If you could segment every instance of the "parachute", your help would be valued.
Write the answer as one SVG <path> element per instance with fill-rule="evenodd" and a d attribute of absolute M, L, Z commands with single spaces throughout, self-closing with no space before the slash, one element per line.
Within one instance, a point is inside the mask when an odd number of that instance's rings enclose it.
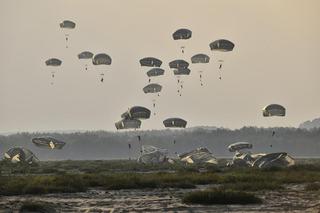
<path fill-rule="evenodd" d="M 187 121 L 183 120 L 185 119 L 177 118 L 169 118 L 165 120 L 164 119 L 163 123 L 165 127 L 172 128 L 185 128 L 187 124 Z"/>
<path fill-rule="evenodd" d="M 251 144 L 247 142 L 239 142 L 231 144 L 228 146 L 228 150 L 231 152 L 235 152 L 243 149 L 251 149 L 253 147 L 252 144 Z"/>
<path fill-rule="evenodd" d="M 186 153 L 180 154 L 179 155 L 180 160 L 189 164 L 199 164 L 197 165 L 206 164 L 212 164 L 217 165 L 218 163 L 217 159 L 215 157 L 207 148 L 203 147 L 200 147 L 196 149 Z"/>
<path fill-rule="evenodd" d="M 78 59 L 82 60 L 86 60 L 87 61 L 89 59 L 93 59 L 91 58 L 95 55 L 93 53 L 88 51 L 85 51 L 78 54 Z M 85 66 L 85 70 L 87 70 L 88 65 L 86 62 Z"/>
<path fill-rule="evenodd" d="M 223 52 L 228 52 L 233 51 L 235 45 L 231 41 L 224 39 L 219 39 L 209 44 L 209 46 L 212 51 Z M 220 81 L 222 79 L 220 71 L 222 70 L 222 68 L 224 61 L 223 59 L 218 59 L 219 65 L 219 77 Z"/>
<path fill-rule="evenodd" d="M 121 115 L 121 120 L 115 123 L 115 128 L 116 126 L 117 130 L 126 129 L 133 129 L 135 130 L 140 128 L 141 126 L 141 119 L 146 119 L 150 118 L 151 111 L 148 109 L 144 107 L 140 106 L 135 106 L 128 109 L 128 110 Z M 138 140 L 140 144 L 140 151 L 142 154 L 142 145 L 141 136 L 139 135 L 137 135 Z M 129 150 L 129 159 L 130 157 L 130 153 L 131 145 L 130 143 Z"/>
<path fill-rule="evenodd" d="M 183 41 L 191 38 L 192 34 L 192 31 L 188 29 L 179 29 L 175 31 L 172 35 L 172 36 L 174 40 L 178 40 Z M 181 44 L 180 49 L 181 47 L 181 52 L 184 53 L 185 46 Z"/>
<path fill-rule="evenodd" d="M 148 164 L 153 164 L 167 162 L 167 157 L 168 151 L 165 149 L 161 149 L 153 146 L 147 145 L 143 145 L 142 148 L 142 153 L 140 157 L 138 158 L 138 162 Z"/>
<path fill-rule="evenodd" d="M 64 30 L 66 43 L 66 48 L 68 48 L 69 32 L 67 32 L 75 28 L 76 26 L 76 24 L 72 21 L 68 20 L 64 20 L 64 21 L 60 23 L 60 28 Z"/>
<path fill-rule="evenodd" d="M 182 93 L 183 85 L 183 81 L 181 79 L 181 75 L 189 75 L 190 73 L 190 69 L 188 69 L 189 63 L 187 61 L 179 59 L 180 60 L 175 60 L 170 62 L 169 65 L 170 68 L 173 69 L 174 73 L 177 79 L 177 92 L 181 97 Z"/>
<path fill-rule="evenodd" d="M 204 54 L 197 54 L 191 57 L 191 62 L 194 64 L 204 64 L 209 63 L 210 59 L 210 57 L 208 55 Z M 203 85 L 202 78 L 202 74 L 203 70 L 199 70 L 200 84 L 202 87 Z"/>
<path fill-rule="evenodd" d="M 42 148 L 57 149 L 62 149 L 65 145 L 66 143 L 64 142 L 51 137 L 36 137 L 38 138 L 33 138 L 32 141 L 35 145 Z"/>
<path fill-rule="evenodd" d="M 271 104 L 263 108 L 263 115 L 264 117 L 279 116 L 285 116 L 286 113 L 286 109 L 282 106 L 278 104 Z"/>
<path fill-rule="evenodd" d="M 125 118 L 115 123 L 116 128 L 117 130 L 122 129 L 139 129 L 141 126 L 141 121 L 137 119 L 127 119 Z"/>
<path fill-rule="evenodd" d="M 142 66 L 153 67 L 160 67 L 162 65 L 162 61 L 159 59 L 152 57 L 144 57 L 146 58 L 142 58 L 140 61 L 140 65 Z"/>
<path fill-rule="evenodd" d="M 148 109 L 144 107 L 140 106 L 135 106 L 130 108 L 129 107 L 128 111 L 127 111 L 121 115 L 122 118 L 131 119 L 149 119 L 151 114 L 151 111 Z"/>
<path fill-rule="evenodd" d="M 53 67 L 53 69 L 51 69 L 51 75 L 53 79 L 55 77 L 55 73 L 57 69 L 55 68 L 61 66 L 62 62 L 60 59 L 55 58 L 51 58 L 45 61 L 46 66 Z M 53 80 L 52 79 L 51 84 L 53 84 Z"/>
<path fill-rule="evenodd" d="M 97 65 L 95 66 L 102 65 L 111 65 L 112 61 L 111 57 L 108 55 L 104 53 L 98 53 L 100 54 L 96 54 L 92 59 L 92 61 L 93 65 Z M 103 75 L 104 77 L 104 74 L 102 70 L 101 71 L 100 73 L 101 79 L 100 81 L 103 82 L 104 80 Z"/>
<path fill-rule="evenodd" d="M 159 76 L 164 75 L 164 70 L 160 68 L 154 68 L 150 69 L 147 73 L 148 78 L 149 76 L 149 82 L 151 82 L 151 77 L 155 77 Z"/>
<path fill-rule="evenodd" d="M 30 164 L 37 163 L 39 160 L 31 151 L 25 148 L 21 147 L 13 147 L 15 148 L 10 148 L 4 155 L 4 159 L 13 163 L 23 163 Z"/>
<path fill-rule="evenodd" d="M 262 109 L 262 113 L 264 117 L 270 117 L 277 116 L 284 117 L 286 115 L 286 111 L 285 107 L 282 106 L 278 104 L 271 104 L 267 106 L 266 106 Z M 275 136 L 275 132 L 273 129 L 272 133 L 272 137 Z M 272 147 L 272 144 L 269 146 Z"/>
<path fill-rule="evenodd" d="M 157 107 L 156 106 L 156 100 L 157 96 L 160 96 L 160 93 L 162 89 L 162 86 L 158 84 L 154 83 L 150 84 L 144 87 L 143 90 L 145 94 L 155 94 L 155 95 L 152 99 L 153 104 L 153 108 Z M 156 114 L 154 111 L 154 115 Z"/>

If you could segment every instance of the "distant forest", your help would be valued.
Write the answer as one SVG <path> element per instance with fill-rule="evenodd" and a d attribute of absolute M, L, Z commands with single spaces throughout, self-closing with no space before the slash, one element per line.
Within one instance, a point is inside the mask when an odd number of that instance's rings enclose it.
<path fill-rule="evenodd" d="M 308 130 L 293 128 L 267 128 L 245 127 L 236 130 L 208 127 L 195 127 L 178 130 L 161 130 L 139 131 L 113 132 L 102 131 L 71 133 L 53 133 L 47 134 L 41 133 L 19 133 L 6 136 L 0 136 L 0 154 L 2 158 L 5 151 L 14 146 L 21 146 L 29 149 L 35 153 L 40 160 L 88 160 L 111 159 L 119 159 L 138 158 L 140 151 L 140 145 L 153 145 L 160 148 L 168 149 L 170 155 L 174 157 L 174 153 L 179 153 L 186 152 L 198 147 L 206 147 L 217 157 L 232 157 L 234 153 L 230 153 L 226 147 L 233 142 L 246 141 L 253 144 L 252 153 L 263 152 L 286 152 L 295 157 L 316 157 L 320 158 L 320 128 L 316 129 Z M 51 136 L 66 142 L 66 146 L 61 150 L 51 150 L 36 147 L 31 141 L 31 138 L 40 136 Z M 141 137 L 141 142 L 137 139 L 139 134 Z M 275 136 L 271 135 L 275 130 Z M 131 144 L 131 149 L 129 149 L 129 144 Z"/>

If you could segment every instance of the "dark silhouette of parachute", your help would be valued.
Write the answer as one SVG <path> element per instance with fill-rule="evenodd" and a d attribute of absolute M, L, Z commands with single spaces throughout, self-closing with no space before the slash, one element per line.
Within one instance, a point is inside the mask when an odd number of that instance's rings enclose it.
<path fill-rule="evenodd" d="M 140 61 L 140 65 L 142 66 L 153 67 L 160 67 L 162 65 L 162 61 L 159 59 L 152 57 L 144 57 L 146 58 L 142 58 Z"/>
<path fill-rule="evenodd" d="M 169 118 L 165 120 L 164 119 L 163 123 L 165 127 L 170 128 L 185 128 L 187 124 L 187 121 L 183 120 L 185 119 L 177 118 Z"/>
<path fill-rule="evenodd" d="M 144 93 L 147 94 L 154 94 L 158 96 L 160 96 L 160 93 L 162 89 L 162 86 L 158 84 L 154 83 L 150 84 L 149 84 L 143 88 Z M 153 105 L 154 110 L 155 110 L 156 104 L 156 97 L 155 97 L 152 99 Z M 155 111 L 154 111 L 154 115 L 156 114 Z"/>
<path fill-rule="evenodd" d="M 210 57 L 208 55 L 204 54 L 197 54 L 191 57 L 191 62 L 194 64 L 204 64 L 209 63 L 210 59 Z M 200 85 L 203 86 L 202 75 L 203 70 L 199 70 Z"/>
<path fill-rule="evenodd" d="M 285 107 L 282 106 L 278 104 L 271 104 L 263 108 L 263 115 L 264 117 L 279 116 L 284 116 L 286 115 L 286 111 Z"/>
<path fill-rule="evenodd" d="M 89 60 L 90 58 L 90 61 L 93 57 L 95 55 L 91 52 L 87 51 L 84 51 L 78 54 L 78 59 L 81 60 Z M 86 62 L 85 66 L 85 70 L 87 70 L 88 65 Z"/>
<path fill-rule="evenodd" d="M 117 130 L 124 129 L 139 129 L 141 126 L 141 121 L 137 119 L 123 119 L 115 123 L 115 124 Z"/>
<path fill-rule="evenodd" d="M 38 138 L 33 138 L 32 141 L 35 145 L 42 148 L 53 149 L 62 149 L 65 145 L 66 143 L 64 142 L 51 137 L 36 137 Z"/>
<path fill-rule="evenodd" d="M 179 59 L 170 62 L 169 65 L 170 68 L 173 69 L 174 73 L 177 78 L 177 83 L 178 89 L 177 87 L 177 92 L 180 96 L 182 95 L 183 83 L 180 79 L 180 76 L 183 75 L 189 75 L 190 73 L 190 69 L 188 69 L 189 64 L 188 62 L 184 60 Z"/>
<path fill-rule="evenodd" d="M 189 64 L 187 61 L 179 59 L 180 60 L 175 60 L 170 62 L 169 65 L 170 68 L 173 69 L 179 69 L 188 68 Z"/>
<path fill-rule="evenodd" d="M 64 30 L 66 43 L 66 48 L 68 48 L 69 33 L 67 33 L 67 31 L 72 30 L 76 27 L 76 24 L 72 21 L 68 20 L 64 20 L 64 21 L 60 23 L 60 28 Z"/>
<path fill-rule="evenodd" d="M 130 108 L 129 107 L 128 111 L 127 111 L 121 115 L 122 118 L 129 119 L 149 119 L 151 114 L 151 111 L 148 109 L 144 107 L 140 106 L 135 106 Z"/>
<path fill-rule="evenodd" d="M 61 66 L 62 62 L 60 59 L 55 58 L 51 58 L 45 61 L 46 66 L 53 67 L 57 67 Z M 55 77 L 56 69 L 51 69 L 51 75 L 53 79 Z M 53 84 L 53 81 L 50 83 Z"/>
<path fill-rule="evenodd" d="M 4 155 L 4 159 L 13 163 L 21 163 L 30 164 L 37 163 L 39 160 L 31 151 L 25 148 L 21 147 L 12 147 L 14 148 L 10 148 Z"/>
<path fill-rule="evenodd" d="M 228 40 L 224 39 L 219 39 L 209 44 L 211 50 L 213 51 L 224 52 L 228 52 L 233 51 L 235 45 L 234 44 L 234 43 Z M 219 65 L 219 77 L 220 81 L 222 79 L 220 71 L 222 70 L 222 68 L 224 61 L 223 59 L 218 59 Z"/>
<path fill-rule="evenodd" d="M 104 53 L 98 53 L 100 54 L 96 54 L 92 59 L 93 66 L 94 65 L 98 66 L 105 65 L 111 65 L 112 61 L 111 57 L 108 55 Z M 99 81 L 103 82 L 104 80 L 103 75 L 104 77 L 104 75 L 103 71 L 100 72 L 101 80 Z"/>
<path fill-rule="evenodd" d="M 192 31 L 188 29 L 179 29 L 175 31 L 172 35 L 173 39 L 176 40 L 185 40 L 190 39 L 192 35 Z M 181 52 L 184 53 L 185 46 L 181 45 Z"/>

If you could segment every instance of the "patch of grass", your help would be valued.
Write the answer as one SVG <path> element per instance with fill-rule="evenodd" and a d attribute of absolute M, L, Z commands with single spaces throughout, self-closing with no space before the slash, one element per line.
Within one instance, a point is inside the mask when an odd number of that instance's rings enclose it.
<path fill-rule="evenodd" d="M 20 208 L 20 211 L 18 212 L 30 212 L 47 213 L 54 213 L 57 211 L 54 208 L 46 203 L 38 202 L 24 202 Z"/>
<path fill-rule="evenodd" d="M 320 189 L 320 183 L 310 183 L 306 185 L 305 188 L 306 191 L 319 191 Z"/>
<path fill-rule="evenodd" d="M 262 203 L 262 200 L 254 195 L 249 193 L 238 191 L 227 190 L 215 189 L 211 189 L 213 190 L 197 191 L 191 192 L 186 194 L 183 198 L 182 200 L 184 203 L 191 204 L 200 204 L 204 205 L 221 204 L 239 204 L 243 205 L 248 204 L 258 204 Z"/>

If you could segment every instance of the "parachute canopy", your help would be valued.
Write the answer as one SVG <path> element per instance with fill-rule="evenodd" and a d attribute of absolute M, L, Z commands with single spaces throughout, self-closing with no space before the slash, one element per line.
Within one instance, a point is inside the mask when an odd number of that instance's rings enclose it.
<path fill-rule="evenodd" d="M 164 74 L 164 70 L 160 68 L 153 68 L 147 72 L 147 76 L 149 77 L 153 77 L 163 75 Z"/>
<path fill-rule="evenodd" d="M 169 118 L 165 120 L 164 119 L 163 123 L 165 127 L 170 127 L 181 128 L 185 128 L 187 124 L 187 121 L 184 120 L 180 118 Z"/>
<path fill-rule="evenodd" d="M 173 71 L 175 76 L 176 75 L 189 75 L 191 71 L 189 68 L 182 68 L 178 69 L 174 69 Z"/>
<path fill-rule="evenodd" d="M 86 51 L 84 51 L 78 54 L 78 56 L 79 59 L 91 59 L 92 58 L 94 54 L 92 52 Z"/>
<path fill-rule="evenodd" d="M 204 54 L 197 54 L 191 57 L 191 62 L 194 63 L 209 63 L 210 57 L 208 55 Z"/>
<path fill-rule="evenodd" d="M 4 155 L 5 160 L 11 161 L 13 163 L 25 163 L 30 164 L 38 162 L 39 160 L 31 151 L 25 148 L 21 147 L 13 147 L 15 148 L 10 148 Z"/>
<path fill-rule="evenodd" d="M 189 64 L 187 61 L 179 59 L 180 60 L 175 60 L 170 62 L 169 65 L 170 68 L 175 69 L 184 69 L 188 68 Z"/>
<path fill-rule="evenodd" d="M 38 138 L 33 138 L 32 141 L 36 146 L 44 148 L 55 149 L 62 149 L 65 145 L 66 143 L 64 142 L 51 137 L 36 137 Z"/>
<path fill-rule="evenodd" d="M 179 157 L 181 161 L 191 164 L 208 164 L 206 163 L 213 164 L 218 164 L 217 160 L 214 156 L 208 149 L 204 147 L 201 147 L 186 153 L 180 154 Z"/>
<path fill-rule="evenodd" d="M 142 66 L 155 67 L 160 67 L 162 65 L 162 61 L 156 58 L 152 57 L 144 57 L 146 58 L 142 58 L 140 61 L 140 65 Z"/>
<path fill-rule="evenodd" d="M 141 121 L 137 119 L 125 119 L 125 118 L 115 123 L 115 125 L 117 129 L 117 130 L 122 129 L 137 129 L 141 127 Z"/>
<path fill-rule="evenodd" d="M 267 117 L 274 116 L 285 116 L 286 112 L 286 109 L 282 106 L 278 104 L 271 104 L 263 108 L 263 116 Z"/>
<path fill-rule="evenodd" d="M 98 53 L 100 54 L 96 54 L 92 59 L 93 64 L 96 65 L 111 65 L 112 61 L 111 57 L 108 55 L 104 53 Z"/>
<path fill-rule="evenodd" d="M 187 39 L 191 38 L 192 34 L 192 31 L 188 29 L 179 29 L 175 31 L 172 35 L 173 39 L 176 40 Z"/>
<path fill-rule="evenodd" d="M 158 84 L 154 83 L 153 83 L 151 84 L 150 84 L 144 87 L 143 89 L 144 93 L 157 93 L 161 92 L 162 88 L 162 86 Z"/>
<path fill-rule="evenodd" d="M 281 153 L 273 153 L 265 154 L 256 159 L 252 164 L 252 167 L 262 168 L 279 167 L 289 167 L 295 164 L 295 162 L 293 158 L 291 156 L 284 152 L 279 152 Z"/>
<path fill-rule="evenodd" d="M 75 28 L 76 24 L 72 21 L 68 20 L 64 20 L 64 21 L 60 23 L 60 28 L 73 29 Z"/>
<path fill-rule="evenodd" d="M 150 118 L 151 111 L 148 109 L 144 107 L 140 106 L 136 106 L 129 108 L 128 111 L 122 114 L 121 117 L 127 119 L 146 119 Z"/>
<path fill-rule="evenodd" d="M 228 146 L 228 150 L 231 152 L 240 151 L 238 150 L 245 149 L 251 149 L 253 147 L 251 143 L 245 142 L 239 142 L 231 144 Z"/>
<path fill-rule="evenodd" d="M 143 145 L 142 148 L 142 155 L 138 158 L 138 162 L 143 163 L 155 164 L 156 163 L 162 163 L 167 161 L 167 156 L 168 152 L 166 149 L 162 149 L 149 145 Z"/>
<path fill-rule="evenodd" d="M 216 51 L 220 51 L 225 52 L 232 51 L 235 45 L 231 41 L 223 39 L 219 39 L 221 40 L 217 40 L 209 44 L 211 50 Z"/>
<path fill-rule="evenodd" d="M 62 63 L 63 62 L 59 59 L 56 58 L 52 58 L 47 60 L 46 59 L 45 64 L 48 66 L 60 66 Z"/>

